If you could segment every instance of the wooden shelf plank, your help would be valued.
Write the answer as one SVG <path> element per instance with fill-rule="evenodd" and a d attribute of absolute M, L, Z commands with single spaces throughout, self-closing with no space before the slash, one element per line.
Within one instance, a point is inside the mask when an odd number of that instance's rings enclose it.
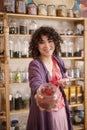
<path fill-rule="evenodd" d="M 79 17 L 81 18 L 77 18 L 65 17 L 51 16 L 44 16 L 36 15 L 22 14 L 15 14 L 11 13 L 7 13 L 5 14 L 9 17 L 15 17 L 20 18 L 20 17 L 34 19 L 41 19 L 54 20 L 61 20 L 74 21 L 79 21 L 80 19 L 80 21 L 84 19 L 84 18 Z"/>
<path fill-rule="evenodd" d="M 84 106 L 84 104 L 71 104 L 73 105 L 69 105 L 69 107 L 75 107 Z"/>
<path fill-rule="evenodd" d="M 19 110 L 14 110 L 10 112 L 11 115 L 16 114 L 20 114 L 29 113 L 29 109 L 23 109 Z"/>
<path fill-rule="evenodd" d="M 73 125 L 74 130 L 84 130 L 84 125 Z"/>

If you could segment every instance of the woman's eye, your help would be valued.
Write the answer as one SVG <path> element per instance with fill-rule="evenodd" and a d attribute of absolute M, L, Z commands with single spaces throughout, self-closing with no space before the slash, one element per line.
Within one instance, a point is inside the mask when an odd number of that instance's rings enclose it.
<path fill-rule="evenodd" d="M 49 43 L 53 42 L 53 40 L 49 40 Z"/>
<path fill-rule="evenodd" d="M 44 44 L 44 41 L 40 41 L 39 44 Z"/>

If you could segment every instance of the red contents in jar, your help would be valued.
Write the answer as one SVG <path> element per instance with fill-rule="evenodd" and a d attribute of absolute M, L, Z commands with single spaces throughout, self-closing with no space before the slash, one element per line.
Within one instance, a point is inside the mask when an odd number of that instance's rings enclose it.
<path fill-rule="evenodd" d="M 52 96 L 54 93 L 54 92 L 53 88 L 42 88 L 41 91 L 44 95 L 48 96 Z"/>

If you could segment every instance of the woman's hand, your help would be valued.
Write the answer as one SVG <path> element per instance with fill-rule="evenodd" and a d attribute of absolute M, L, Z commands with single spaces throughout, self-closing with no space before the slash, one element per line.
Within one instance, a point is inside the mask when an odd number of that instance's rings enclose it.
<path fill-rule="evenodd" d="M 69 86 L 69 80 L 70 82 L 69 78 L 63 78 L 65 79 L 60 79 L 58 82 L 59 86 L 61 86 L 65 88 L 68 84 Z"/>

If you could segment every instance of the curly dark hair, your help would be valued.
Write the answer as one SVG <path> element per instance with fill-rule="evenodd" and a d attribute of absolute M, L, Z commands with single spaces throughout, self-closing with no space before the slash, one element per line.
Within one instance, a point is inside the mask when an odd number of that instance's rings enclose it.
<path fill-rule="evenodd" d="M 42 35 L 47 36 L 49 40 L 53 40 L 53 41 L 55 45 L 55 49 L 53 55 L 58 56 L 59 55 L 59 51 L 61 51 L 61 48 L 60 43 L 63 43 L 63 41 L 60 36 L 56 31 L 54 28 L 47 26 L 42 26 L 36 30 L 32 36 L 31 40 L 29 44 L 29 53 L 30 57 L 34 58 L 34 59 L 39 57 L 40 55 L 40 53 L 38 49 L 38 45 L 42 38 L 41 39 Z"/>

